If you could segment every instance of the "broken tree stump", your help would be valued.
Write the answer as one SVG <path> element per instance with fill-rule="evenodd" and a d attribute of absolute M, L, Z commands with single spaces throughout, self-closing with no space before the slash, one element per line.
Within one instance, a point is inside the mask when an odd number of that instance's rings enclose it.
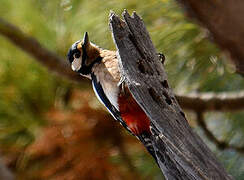
<path fill-rule="evenodd" d="M 232 178 L 225 170 L 213 154 L 201 139 L 190 127 L 183 112 L 178 103 L 168 82 L 166 73 L 162 64 L 159 59 L 158 55 L 142 20 L 135 12 L 131 17 L 125 10 L 123 14 L 124 21 L 112 12 L 110 15 L 110 25 L 114 41 L 116 45 L 118 54 L 121 72 L 133 96 L 145 112 L 150 119 L 151 123 L 151 129 L 153 133 L 153 142 L 159 165 L 166 179 L 175 180 L 183 179 L 198 180 L 206 179 L 221 180 L 228 180 Z"/>

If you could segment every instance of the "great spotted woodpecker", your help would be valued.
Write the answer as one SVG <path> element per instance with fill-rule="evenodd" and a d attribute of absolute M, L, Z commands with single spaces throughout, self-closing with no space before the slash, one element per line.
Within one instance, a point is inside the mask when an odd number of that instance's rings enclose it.
<path fill-rule="evenodd" d="M 120 124 L 139 139 L 145 146 L 150 154 L 156 159 L 155 153 L 152 145 L 151 140 L 150 122 L 148 118 L 144 112 L 134 99 L 131 94 L 126 85 L 125 82 L 121 81 L 121 76 L 118 65 L 118 60 L 115 51 L 105 50 L 97 46 L 89 41 L 88 35 L 89 34 L 85 33 L 83 40 L 76 41 L 69 50 L 67 57 L 71 65 L 72 70 L 77 72 L 81 75 L 91 79 L 92 83 L 93 89 L 97 97 L 105 106 L 114 118 L 115 119 L 120 122 Z"/>

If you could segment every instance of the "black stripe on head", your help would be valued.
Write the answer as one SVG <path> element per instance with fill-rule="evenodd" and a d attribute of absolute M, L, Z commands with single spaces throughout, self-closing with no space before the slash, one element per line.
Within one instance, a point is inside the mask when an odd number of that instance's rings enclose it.
<path fill-rule="evenodd" d="M 74 59 L 74 55 L 75 53 L 79 53 L 81 52 L 77 49 L 77 45 L 82 41 L 80 40 L 76 42 L 71 46 L 71 47 L 68 52 L 67 56 L 67 60 L 68 59 L 70 63 L 72 63 Z"/>
<path fill-rule="evenodd" d="M 88 36 L 88 35 L 87 31 L 85 34 L 82 42 L 82 46 L 80 47 L 79 43 L 82 41 L 80 40 L 76 42 L 75 42 L 69 50 L 67 57 L 70 63 L 72 64 L 74 60 L 74 56 L 77 58 L 81 58 L 81 66 L 79 70 L 75 70 L 75 71 L 81 73 L 79 74 L 86 75 L 91 74 L 91 71 L 94 64 L 97 63 L 101 62 L 102 58 L 103 57 L 98 56 L 95 60 L 93 59 L 89 59 L 87 51 L 87 48 L 89 48 L 90 44 Z M 82 54 L 82 57 L 79 56 Z M 88 61 L 90 62 L 87 62 Z M 90 63 L 92 64 L 89 64 Z"/>
<path fill-rule="evenodd" d="M 92 73 L 92 68 L 94 65 L 95 64 L 101 62 L 103 58 L 100 56 L 97 57 L 91 64 L 87 66 L 85 63 L 85 60 L 88 58 L 87 53 L 85 49 L 85 47 L 84 49 L 82 45 L 83 52 L 82 59 L 82 65 L 80 69 L 79 68 L 78 72 L 84 75 L 87 75 Z"/>
<path fill-rule="evenodd" d="M 86 63 L 85 63 L 88 58 L 87 51 L 86 52 L 86 47 L 83 43 L 82 48 L 82 53 L 83 51 L 82 58 L 82 67 L 86 67 Z"/>

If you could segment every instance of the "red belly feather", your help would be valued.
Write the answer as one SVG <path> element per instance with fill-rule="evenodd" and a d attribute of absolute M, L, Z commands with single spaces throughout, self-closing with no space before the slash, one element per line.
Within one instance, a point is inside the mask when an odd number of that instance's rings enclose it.
<path fill-rule="evenodd" d="M 144 112 L 134 99 L 131 94 L 129 95 L 125 95 L 127 96 L 120 95 L 118 99 L 119 108 L 121 115 L 121 116 L 126 123 L 129 128 L 135 135 L 139 135 L 144 132 L 150 133 L 150 122 L 148 118 Z"/>

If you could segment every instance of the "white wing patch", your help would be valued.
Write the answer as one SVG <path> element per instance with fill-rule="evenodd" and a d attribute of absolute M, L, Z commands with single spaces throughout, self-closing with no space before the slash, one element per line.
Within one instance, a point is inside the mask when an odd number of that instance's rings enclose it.
<path fill-rule="evenodd" d="M 99 95 L 94 85 L 94 83 L 92 80 L 92 86 L 96 96 L 101 103 L 106 107 L 105 103 L 103 101 Z M 113 117 L 113 118 L 117 119 L 116 118 L 112 112 L 108 107 L 107 109 L 109 112 Z"/>
<path fill-rule="evenodd" d="M 100 102 L 107 108 L 110 113 L 114 118 L 115 119 L 120 122 L 121 125 L 125 128 L 131 133 L 131 131 L 123 120 L 120 115 L 120 113 L 118 109 L 117 97 L 118 95 L 113 93 L 117 93 L 118 90 L 119 92 L 119 87 L 118 89 L 117 85 L 114 91 L 107 91 L 107 92 L 110 97 L 110 100 L 107 96 L 107 94 L 105 94 L 104 90 L 101 84 L 101 82 L 97 81 L 97 79 L 95 75 L 93 74 L 91 74 L 92 78 L 92 85 L 95 93 Z M 112 103 L 111 101 L 113 101 L 113 105 Z"/>
<path fill-rule="evenodd" d="M 118 96 L 119 90 L 116 86 L 116 89 L 114 86 L 114 89 L 107 89 L 105 90 L 104 88 L 104 92 L 107 97 L 113 106 L 119 111 L 118 100 Z"/>
<path fill-rule="evenodd" d="M 104 93 L 110 102 L 116 109 L 118 111 L 119 111 L 118 102 L 117 103 L 118 93 L 119 89 L 118 88 L 114 90 L 107 91 L 103 88 L 102 83 L 101 85 L 103 89 Z M 94 83 L 92 80 L 92 86 L 96 96 L 103 105 L 106 106 L 99 95 L 96 88 L 95 89 Z"/>

